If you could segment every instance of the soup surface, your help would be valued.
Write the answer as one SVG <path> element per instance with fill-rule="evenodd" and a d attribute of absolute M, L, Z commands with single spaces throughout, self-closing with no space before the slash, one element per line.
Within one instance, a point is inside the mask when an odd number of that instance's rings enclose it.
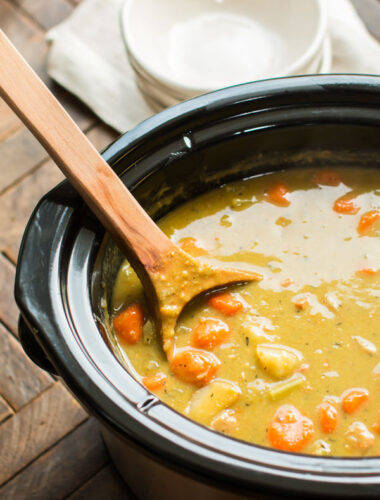
<path fill-rule="evenodd" d="M 121 266 L 113 291 L 113 330 L 118 348 L 130 372 L 168 405 L 191 418 L 219 432 L 254 443 L 289 451 L 321 455 L 363 456 L 380 454 L 380 264 L 380 172 L 368 169 L 305 169 L 268 174 L 226 185 L 186 203 L 162 219 L 159 225 L 168 236 L 190 254 L 212 264 L 254 271 L 262 275 L 262 281 L 235 286 L 200 297 L 185 309 L 176 328 L 174 359 L 168 363 L 147 312 L 140 283 L 127 262 Z"/>

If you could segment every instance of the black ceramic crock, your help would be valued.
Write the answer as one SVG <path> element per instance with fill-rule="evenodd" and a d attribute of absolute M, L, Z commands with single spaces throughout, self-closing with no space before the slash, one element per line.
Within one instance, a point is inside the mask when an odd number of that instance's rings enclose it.
<path fill-rule="evenodd" d="M 25 350 L 34 361 L 47 370 L 58 374 L 78 399 L 100 422 L 106 442 L 117 468 L 140 499 L 180 499 L 291 498 L 380 498 L 380 458 L 334 458 L 285 453 L 253 445 L 218 434 L 189 420 L 163 404 L 132 378 L 109 347 L 102 326 L 107 305 L 103 288 L 111 283 L 121 258 L 111 241 L 104 238 L 104 231 L 66 181 L 44 197 L 37 206 L 26 229 L 19 256 L 16 281 L 16 299 L 21 311 L 20 336 Z M 103 155 L 152 217 L 157 218 L 185 200 L 227 181 L 279 169 L 312 165 L 380 166 L 380 78 L 368 76 L 332 75 L 270 80 L 228 88 L 184 102 L 153 117 L 118 139 L 105 150 Z"/>

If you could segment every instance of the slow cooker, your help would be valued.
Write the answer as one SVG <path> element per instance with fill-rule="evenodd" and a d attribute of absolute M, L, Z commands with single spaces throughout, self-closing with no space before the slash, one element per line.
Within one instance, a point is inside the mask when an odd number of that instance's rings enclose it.
<path fill-rule="evenodd" d="M 239 498 L 380 498 L 380 458 L 342 458 L 309 456 L 282 452 L 230 438 L 199 425 L 160 402 L 129 374 L 110 343 L 105 327 L 111 285 L 122 259 L 121 254 L 68 182 L 63 182 L 44 197 L 37 206 L 26 228 L 18 259 L 15 294 L 21 312 L 19 325 L 20 337 L 25 351 L 38 365 L 60 377 L 85 408 L 98 419 L 112 458 L 121 475 L 140 499 L 214 499 L 227 500 Z M 320 165 L 380 167 L 380 78 L 375 76 L 330 75 L 275 79 L 231 87 L 181 103 L 147 120 L 115 141 L 102 154 L 149 213 L 155 220 L 184 201 L 223 183 L 279 169 Z"/>

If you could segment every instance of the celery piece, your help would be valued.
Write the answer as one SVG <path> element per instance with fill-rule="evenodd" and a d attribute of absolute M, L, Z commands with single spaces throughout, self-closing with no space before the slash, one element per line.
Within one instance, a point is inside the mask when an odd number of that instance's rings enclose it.
<path fill-rule="evenodd" d="M 152 321 L 149 320 L 144 324 L 143 329 L 143 342 L 145 345 L 149 345 L 153 343 L 155 338 L 155 332 L 154 327 Z"/>
<path fill-rule="evenodd" d="M 295 389 L 303 384 L 306 379 L 305 376 L 299 373 L 296 373 L 291 377 L 283 381 L 270 384 L 270 389 L 269 387 L 268 395 L 270 399 L 275 400 L 282 398 L 287 395 Z"/>

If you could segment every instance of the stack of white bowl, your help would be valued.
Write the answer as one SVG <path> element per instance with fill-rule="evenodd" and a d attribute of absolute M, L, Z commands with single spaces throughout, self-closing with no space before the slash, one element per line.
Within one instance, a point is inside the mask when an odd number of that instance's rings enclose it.
<path fill-rule="evenodd" d="M 137 83 L 145 98 L 156 111 L 200 94 L 236 84 L 267 78 L 304 74 L 326 73 L 330 70 L 331 58 L 330 42 L 326 34 L 326 16 L 322 0 L 126 0 L 122 12 L 122 30 L 130 62 L 134 70 Z"/>

